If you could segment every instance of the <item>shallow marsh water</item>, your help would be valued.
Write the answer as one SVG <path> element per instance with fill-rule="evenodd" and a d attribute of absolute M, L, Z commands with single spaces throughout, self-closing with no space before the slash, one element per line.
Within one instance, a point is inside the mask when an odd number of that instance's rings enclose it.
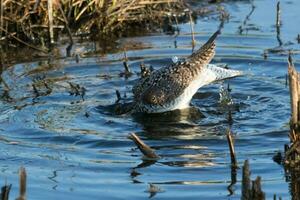
<path fill-rule="evenodd" d="M 265 60 L 262 54 L 267 50 L 278 46 L 275 27 L 276 3 L 272 1 L 253 1 L 255 8 L 249 19 L 245 21 L 252 8 L 250 1 L 231 2 L 223 4 L 230 14 L 230 18 L 217 41 L 217 52 L 213 63 L 227 63 L 230 68 L 244 71 L 247 75 L 218 83 L 212 84 L 200 89 L 193 99 L 193 109 L 185 111 L 149 116 L 124 114 L 120 115 L 113 114 L 113 105 L 116 100 L 115 90 L 119 90 L 123 98 L 121 102 L 128 102 L 132 99 L 131 88 L 138 76 L 139 67 L 142 62 L 157 69 L 170 63 L 172 56 L 185 57 L 191 53 L 191 40 L 189 23 L 180 25 L 180 35 L 170 35 L 158 34 L 119 40 L 122 46 L 138 47 L 127 51 L 130 67 L 134 74 L 128 78 L 119 75 L 123 72 L 123 52 L 105 55 L 81 56 L 79 64 L 72 58 L 17 64 L 4 71 L 2 76 L 10 88 L 9 96 L 0 100 L 1 115 L 0 120 L 0 179 L 13 184 L 11 198 L 16 197 L 18 192 L 18 170 L 20 166 L 25 166 L 28 174 L 28 199 L 146 199 L 150 197 L 154 199 L 240 199 L 241 183 L 241 169 L 237 169 L 237 182 L 233 187 L 233 195 L 227 188 L 231 182 L 231 167 L 229 151 L 225 133 L 229 126 L 227 108 L 220 103 L 220 88 L 230 86 L 231 90 L 231 98 L 234 103 L 232 110 L 233 123 L 231 129 L 235 136 L 235 144 L 238 162 L 240 167 L 245 159 L 249 159 L 253 179 L 258 175 L 262 177 L 262 187 L 269 200 L 275 193 L 285 199 L 291 199 L 289 184 L 283 167 L 272 160 L 277 151 L 282 151 L 285 144 L 289 142 L 288 135 L 288 125 L 290 113 L 289 94 L 286 84 L 287 62 L 287 51 L 271 51 Z M 282 49 L 300 50 L 295 37 L 300 33 L 298 11 L 300 4 L 297 0 L 281 1 L 282 17 L 281 38 L 284 44 Z M 218 15 L 204 18 L 199 18 L 195 27 L 196 32 L 197 48 L 216 30 L 219 24 Z M 135 132 L 162 157 L 156 162 L 144 162 L 141 153 L 127 137 L 131 132 Z M 78 84 L 86 89 L 83 97 L 74 95 L 69 83 Z M 93 44 L 76 44 L 81 52 L 94 50 Z M 149 192 L 150 183 L 159 188 L 156 194 Z M 299 70 L 298 64 L 300 57 L 297 53 L 293 57 Z M 40 94 L 33 93 L 33 82 Z M 239 34 L 241 24 L 243 31 Z"/>

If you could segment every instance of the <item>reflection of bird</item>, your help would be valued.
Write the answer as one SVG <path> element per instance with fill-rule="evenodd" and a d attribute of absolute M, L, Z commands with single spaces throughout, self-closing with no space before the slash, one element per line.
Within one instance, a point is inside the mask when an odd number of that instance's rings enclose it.
<path fill-rule="evenodd" d="M 241 75 L 241 71 L 229 70 L 209 64 L 215 53 L 215 39 L 220 32 L 216 31 L 202 47 L 191 55 L 183 62 L 177 62 L 153 72 L 148 76 L 141 79 L 134 85 L 133 90 L 135 105 L 135 111 L 138 112 L 156 113 L 180 109 L 187 108 L 193 96 L 199 88 L 212 82 Z"/>

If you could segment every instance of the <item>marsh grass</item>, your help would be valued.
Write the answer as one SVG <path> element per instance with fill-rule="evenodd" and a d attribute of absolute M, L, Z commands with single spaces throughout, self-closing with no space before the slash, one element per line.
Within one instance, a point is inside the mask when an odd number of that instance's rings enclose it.
<path fill-rule="evenodd" d="M 35 44 L 43 45 L 52 43 L 59 37 L 61 33 L 67 33 L 72 43 L 72 35 L 85 34 L 91 35 L 92 34 L 100 35 L 103 37 L 119 36 L 130 29 L 133 25 L 138 26 L 147 24 L 149 22 L 161 23 L 166 17 L 171 16 L 176 13 L 182 12 L 185 7 L 183 0 L 1 0 L 0 19 L 0 41 L 4 42 L 11 41 L 9 42 L 21 43 L 27 46 Z"/>

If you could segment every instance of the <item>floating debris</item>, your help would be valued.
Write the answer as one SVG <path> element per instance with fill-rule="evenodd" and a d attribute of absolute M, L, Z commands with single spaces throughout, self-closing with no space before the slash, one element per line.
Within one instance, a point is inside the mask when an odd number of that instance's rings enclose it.
<path fill-rule="evenodd" d="M 131 177 L 133 178 L 138 176 L 142 174 L 138 172 L 134 169 L 133 169 L 130 174 Z"/>
<path fill-rule="evenodd" d="M 41 96 L 46 96 L 52 93 L 52 89 L 49 85 L 46 80 L 46 76 L 44 75 L 40 75 L 42 76 L 38 76 L 33 79 L 33 83 L 31 85 L 33 90 L 34 98 L 35 99 Z"/>
<path fill-rule="evenodd" d="M 266 50 L 265 49 L 263 55 L 265 61 L 268 57 L 268 51 Z"/>
<path fill-rule="evenodd" d="M 145 144 L 135 133 L 131 133 L 129 137 L 129 139 L 133 140 L 137 146 L 143 154 L 144 155 L 146 159 L 152 159 L 156 160 L 160 158 L 155 152 L 152 148 Z"/>
<path fill-rule="evenodd" d="M 80 94 L 80 85 L 79 84 L 75 84 L 71 82 L 68 82 L 69 86 L 70 84 L 70 88 L 71 90 L 69 92 L 71 96 L 75 95 L 73 96 L 79 96 Z"/>
<path fill-rule="evenodd" d="M 68 82 L 68 83 L 70 86 L 71 91 L 70 89 L 69 93 L 72 96 L 80 96 L 83 101 L 85 100 L 84 97 L 86 93 L 86 88 L 82 86 L 82 88 L 79 84 L 75 84 L 71 82 Z"/>
<path fill-rule="evenodd" d="M 145 192 L 149 192 L 150 194 L 149 198 L 152 198 L 153 197 L 158 193 L 164 192 L 164 190 L 163 190 L 159 187 L 151 183 L 149 185 L 149 189 Z"/>

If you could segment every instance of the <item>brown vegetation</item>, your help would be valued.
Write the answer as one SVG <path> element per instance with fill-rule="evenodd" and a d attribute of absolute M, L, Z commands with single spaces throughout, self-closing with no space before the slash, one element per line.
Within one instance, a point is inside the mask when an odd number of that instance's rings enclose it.
<path fill-rule="evenodd" d="M 290 131 L 290 137 L 291 143 L 290 147 L 286 150 L 285 157 L 285 164 L 291 167 L 294 167 L 299 166 L 300 160 L 300 125 L 299 127 L 300 121 L 300 75 L 296 70 L 293 63 L 291 56 L 289 56 L 288 63 L 289 85 L 290 90 L 291 106 L 291 110 Z"/>
<path fill-rule="evenodd" d="M 162 21 L 164 17 L 169 16 L 178 11 L 183 11 L 184 5 L 183 0 L 89 0 L 85 1 L 81 0 L 21 0 L 17 1 L 13 0 L 1 0 L 0 25 L 0 40 L 5 42 L 10 41 L 17 41 L 24 44 L 44 44 L 54 42 L 60 32 L 64 32 L 68 34 L 71 41 L 73 43 L 71 33 L 88 34 L 96 33 L 105 36 L 111 36 L 112 33 L 116 35 L 124 33 L 123 31 L 130 28 L 130 24 L 143 24 L 151 19 L 152 22 Z"/>

